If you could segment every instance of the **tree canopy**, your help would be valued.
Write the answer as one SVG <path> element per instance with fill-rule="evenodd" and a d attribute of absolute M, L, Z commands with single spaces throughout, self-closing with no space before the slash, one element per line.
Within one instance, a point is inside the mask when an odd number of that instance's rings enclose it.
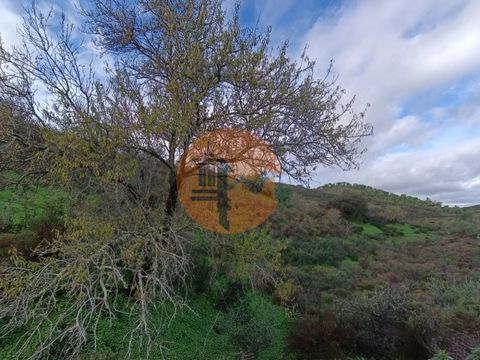
<path fill-rule="evenodd" d="M 179 158 L 193 140 L 207 131 L 223 128 L 242 128 L 254 133 L 271 145 L 282 165 L 282 172 L 301 182 L 306 182 L 319 165 L 336 165 L 348 170 L 356 166 L 363 151 L 360 139 L 371 134 L 371 126 L 362 121 L 363 113 L 354 112 L 353 99 L 344 100 L 344 92 L 330 75 L 318 80 L 315 76 L 313 63 L 304 52 L 296 62 L 287 56 L 287 42 L 274 51 L 270 42 L 270 31 L 242 28 L 237 7 L 232 18 L 227 19 L 220 0 L 159 1 L 136 1 L 132 2 L 95 0 L 83 7 L 85 22 L 82 35 L 62 14 L 59 26 L 52 27 L 55 13 L 42 14 L 33 6 L 26 15 L 21 30 L 23 43 L 9 51 L 2 47 L 0 59 L 2 66 L 2 94 L 16 104 L 22 104 L 29 123 L 39 131 L 41 141 L 55 145 L 38 147 L 40 151 L 50 150 L 51 165 L 62 173 L 80 170 L 94 172 L 97 177 L 107 175 L 122 183 L 143 202 L 149 197 L 129 181 L 131 167 L 125 168 L 125 154 L 142 154 L 170 171 L 170 185 L 174 186 L 175 169 Z M 85 62 L 85 48 L 92 45 L 84 40 L 88 34 L 92 35 L 98 48 L 110 57 L 112 64 L 102 77 L 95 74 L 100 58 Z M 8 124 L 2 130 L 3 149 L 30 142 Z M 40 103 L 34 92 L 35 85 L 47 93 L 45 103 Z M 167 211 L 171 213 L 176 206 L 173 188 L 167 203 Z M 11 142 L 12 137 L 16 139 L 16 145 Z"/>

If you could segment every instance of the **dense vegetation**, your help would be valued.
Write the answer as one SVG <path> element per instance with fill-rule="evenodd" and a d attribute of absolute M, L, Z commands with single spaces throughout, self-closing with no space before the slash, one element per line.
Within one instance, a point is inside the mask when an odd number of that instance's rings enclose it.
<path fill-rule="evenodd" d="M 391 194 L 360 185 L 337 184 L 325 186 L 316 190 L 294 189 L 290 208 L 279 208 L 274 229 L 288 239 L 288 247 L 283 256 L 291 268 L 291 275 L 296 285 L 295 299 L 301 315 L 292 331 L 290 343 L 305 359 L 320 358 L 337 358 L 350 353 L 376 358 L 389 358 L 426 359 L 443 349 L 456 359 L 463 359 L 480 343 L 479 268 L 480 249 L 478 243 L 480 214 L 472 210 L 442 207 L 439 203 Z"/>
<path fill-rule="evenodd" d="M 184 305 L 177 309 L 167 302 L 157 308 L 158 315 L 149 320 L 157 324 L 151 358 L 212 359 L 339 359 L 343 358 L 388 359 L 427 359 L 432 358 L 477 359 L 480 345 L 480 248 L 477 243 L 480 232 L 480 214 L 478 210 L 443 207 L 439 204 L 384 192 L 359 185 L 337 184 L 314 189 L 285 185 L 277 186 L 278 207 L 270 220 L 260 228 L 238 236 L 217 236 L 190 225 L 190 250 L 193 266 Z M 17 239 L 28 239 L 29 247 L 18 246 L 25 254 L 42 239 L 49 239 L 49 231 L 62 231 L 61 222 L 68 214 L 68 204 L 76 200 L 74 196 L 40 186 L 26 186 L 21 189 L 9 189 L 0 193 L 2 224 L 1 244 L 5 261 L 5 248 L 16 244 Z M 88 332 L 81 359 L 108 359 L 123 356 L 129 347 L 131 325 L 129 319 L 136 306 L 120 295 L 114 303 L 125 315 L 114 318 L 102 317 L 98 318 L 96 339 Z M 36 333 L 26 325 L 2 336 L 1 358 L 13 358 L 25 336 L 42 336 L 41 332 Z M 132 358 L 143 358 L 145 344 L 138 339 L 132 339 L 131 354 Z M 49 352 L 51 357 L 57 358 L 62 350 L 61 342 Z M 25 357 L 35 350 L 35 338 L 30 349 L 23 349 Z"/>

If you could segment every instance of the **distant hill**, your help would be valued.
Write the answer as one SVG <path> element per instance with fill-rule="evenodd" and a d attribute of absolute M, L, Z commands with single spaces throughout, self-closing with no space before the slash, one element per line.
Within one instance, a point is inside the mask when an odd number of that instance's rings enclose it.
<path fill-rule="evenodd" d="M 291 207 L 302 214 L 300 222 L 318 223 L 318 220 L 324 217 L 326 211 L 330 208 L 338 208 L 351 202 L 353 207 L 364 206 L 364 219 L 375 223 L 385 218 L 387 222 L 395 220 L 413 225 L 444 226 L 448 228 L 457 222 L 462 213 L 470 210 L 445 206 L 438 202 L 430 200 L 424 200 L 408 195 L 399 195 L 364 185 L 344 183 L 328 184 L 312 189 L 297 185 L 278 184 L 279 202 L 282 203 L 282 192 L 291 193 Z M 285 216 L 285 220 L 289 223 L 290 217 Z"/>

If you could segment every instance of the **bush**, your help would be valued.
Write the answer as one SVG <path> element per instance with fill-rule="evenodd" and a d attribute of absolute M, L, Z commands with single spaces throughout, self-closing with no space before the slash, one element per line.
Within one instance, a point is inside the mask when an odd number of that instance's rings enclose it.
<path fill-rule="evenodd" d="M 341 211 L 335 208 L 329 208 L 322 217 L 322 225 L 325 227 L 324 232 L 328 234 L 339 236 L 345 236 L 349 234 L 353 229 L 350 223 L 343 218 Z"/>
<path fill-rule="evenodd" d="M 335 315 L 330 312 L 321 312 L 319 313 L 308 313 L 298 320 L 297 320 L 292 328 L 289 339 L 289 345 L 292 350 L 296 352 L 300 359 L 312 360 L 321 359 L 337 359 L 342 355 L 341 344 L 342 335 L 337 326 Z"/>
<path fill-rule="evenodd" d="M 292 205 L 292 200 L 291 202 L 292 194 L 292 189 L 290 186 L 282 184 L 278 184 L 275 188 L 275 192 L 276 200 L 279 206 L 285 208 L 290 208 Z"/>
<path fill-rule="evenodd" d="M 350 219 L 363 220 L 367 217 L 368 208 L 366 199 L 363 196 L 351 191 L 345 191 L 337 198 L 329 202 L 328 207 L 333 208 L 340 210 L 345 217 Z"/>
<path fill-rule="evenodd" d="M 480 346 L 473 349 L 472 350 L 468 356 L 466 360 L 480 360 Z"/>
<path fill-rule="evenodd" d="M 357 260 L 359 256 L 364 255 L 366 250 L 366 245 L 359 239 L 343 239 L 331 237 L 316 237 L 292 241 L 285 251 L 285 259 L 290 263 L 296 265 L 336 265 L 345 259 Z"/>
<path fill-rule="evenodd" d="M 452 225 L 449 232 L 454 235 L 471 237 L 475 237 L 479 234 L 479 230 L 477 226 L 474 224 L 470 222 L 460 220 L 453 225 Z"/>
<path fill-rule="evenodd" d="M 336 308 L 339 324 L 342 329 L 342 333 L 347 333 L 351 335 L 350 339 L 346 338 L 341 342 L 345 349 L 356 349 L 358 353 L 380 358 L 387 356 L 396 356 L 401 355 L 410 358 L 425 358 L 429 352 L 418 339 L 408 325 L 409 309 L 409 300 L 404 290 L 386 289 L 377 292 L 368 297 L 360 297 L 347 301 L 340 302 Z"/>
<path fill-rule="evenodd" d="M 387 205 L 389 206 L 385 206 L 382 212 L 383 212 L 383 216 L 387 221 L 392 222 L 396 222 L 404 220 L 406 214 L 404 210 L 400 207 L 395 205 Z"/>
<path fill-rule="evenodd" d="M 246 354 L 253 354 L 255 359 L 264 360 L 272 360 L 291 359 L 292 357 L 286 350 L 286 346 L 289 326 L 289 322 L 283 309 L 273 304 L 266 298 L 259 294 L 250 292 L 244 297 L 242 301 L 235 306 L 231 307 L 227 314 L 220 319 L 215 327 L 217 332 L 228 335 L 231 339 L 233 344 L 237 346 Z"/>
<path fill-rule="evenodd" d="M 39 244 L 41 239 L 33 233 L 23 233 L 19 234 L 0 234 L 0 258 L 8 257 L 8 253 L 11 248 L 15 248 L 21 255 L 29 257 L 32 255 L 32 250 Z"/>
<path fill-rule="evenodd" d="M 254 229 L 245 233 L 221 238 L 221 243 L 217 250 L 218 254 L 217 262 L 220 266 L 220 270 L 226 275 L 229 281 L 252 285 L 258 289 L 264 289 L 269 288 L 272 284 L 273 274 L 281 271 L 281 252 L 285 249 L 285 245 L 279 241 L 273 240 L 265 229 Z"/>
<path fill-rule="evenodd" d="M 437 352 L 434 356 L 429 359 L 430 360 L 453 360 L 453 359 L 447 352 L 442 350 L 442 351 Z"/>

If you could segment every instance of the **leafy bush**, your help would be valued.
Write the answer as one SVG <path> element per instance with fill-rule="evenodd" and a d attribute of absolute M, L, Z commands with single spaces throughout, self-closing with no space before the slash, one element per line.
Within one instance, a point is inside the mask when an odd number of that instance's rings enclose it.
<path fill-rule="evenodd" d="M 342 353 L 341 344 L 340 342 L 344 334 L 340 333 L 334 314 L 330 312 L 321 312 L 319 313 L 307 313 L 295 322 L 290 334 L 289 341 L 290 348 L 295 351 L 299 358 L 307 360 L 326 359 L 336 359 L 340 357 Z"/>
<path fill-rule="evenodd" d="M 273 304 L 265 297 L 257 293 L 250 292 L 245 296 L 244 301 L 233 307 L 218 322 L 215 328 L 217 332 L 228 334 L 234 344 L 240 348 L 244 353 L 254 354 L 255 358 L 261 360 L 270 360 L 293 359 L 292 354 L 286 353 L 286 344 L 290 323 L 283 309 Z"/>
<path fill-rule="evenodd" d="M 290 208 L 292 205 L 292 194 L 293 192 L 291 187 L 287 185 L 282 184 L 278 184 L 275 189 L 275 193 L 276 199 L 278 205 L 284 208 Z"/>
<path fill-rule="evenodd" d="M 480 346 L 473 349 L 472 350 L 468 356 L 466 360 L 480 360 Z"/>
<path fill-rule="evenodd" d="M 292 264 L 299 265 L 336 265 L 343 260 L 348 258 L 354 260 L 365 254 L 367 250 L 371 250 L 371 244 L 365 244 L 364 240 L 357 237 L 349 239 L 345 239 L 332 237 L 316 237 L 299 240 L 295 240 L 290 242 L 284 254 L 286 261 Z"/>
<path fill-rule="evenodd" d="M 462 236 L 476 237 L 480 232 L 477 226 L 471 222 L 465 221 L 460 220 L 453 225 L 451 226 L 450 231 L 451 234 Z"/>
<path fill-rule="evenodd" d="M 438 308 L 441 312 L 441 316 L 447 326 L 453 329 L 465 331 L 469 329 L 474 331 L 480 328 L 480 305 L 478 301 L 480 298 L 480 280 L 467 278 L 462 280 L 458 279 L 449 281 L 445 280 L 432 279 L 427 286 L 433 303 L 431 307 Z"/>
<path fill-rule="evenodd" d="M 339 301 L 336 310 L 340 327 L 342 328 L 342 332 L 350 334 L 350 339 L 346 338 L 341 342 L 345 349 L 355 349 L 360 353 L 371 356 L 378 357 L 401 355 L 406 356 L 417 356 L 426 355 L 428 351 L 421 342 L 419 342 L 415 334 L 409 327 L 407 323 L 409 314 L 409 300 L 404 290 L 386 289 L 374 293 L 368 297 L 359 297 L 345 301 Z"/>
<path fill-rule="evenodd" d="M 227 277 L 230 282 L 235 282 L 252 285 L 256 288 L 261 289 L 265 289 L 273 286 L 273 274 L 281 271 L 281 253 L 285 248 L 285 244 L 277 240 L 272 239 L 265 229 L 253 229 L 253 230 L 237 235 L 216 238 L 219 242 L 213 251 L 215 257 L 214 262 Z"/>
<path fill-rule="evenodd" d="M 339 197 L 329 202 L 328 207 L 333 208 L 340 210 L 345 217 L 351 219 L 362 220 L 367 217 L 368 208 L 366 199 L 361 195 L 355 192 L 349 191 L 344 191 Z"/>
<path fill-rule="evenodd" d="M 404 220 L 405 216 L 405 212 L 400 206 L 396 205 L 386 205 L 382 210 L 384 218 L 390 222 L 396 222 Z"/>
<path fill-rule="evenodd" d="M 437 352 L 434 356 L 429 359 L 430 360 L 453 360 L 453 359 L 446 351 L 440 350 L 442 351 Z"/>
<path fill-rule="evenodd" d="M 49 222 L 57 225 L 62 223 L 62 218 L 65 214 L 71 202 L 71 198 L 66 193 L 59 189 L 55 189 L 38 186 L 26 186 L 21 190 L 14 192 L 7 190 L 0 192 L 0 231 L 4 232 L 8 231 L 19 232 L 26 230 L 33 230 L 34 227 L 39 227 L 41 223 Z"/>

